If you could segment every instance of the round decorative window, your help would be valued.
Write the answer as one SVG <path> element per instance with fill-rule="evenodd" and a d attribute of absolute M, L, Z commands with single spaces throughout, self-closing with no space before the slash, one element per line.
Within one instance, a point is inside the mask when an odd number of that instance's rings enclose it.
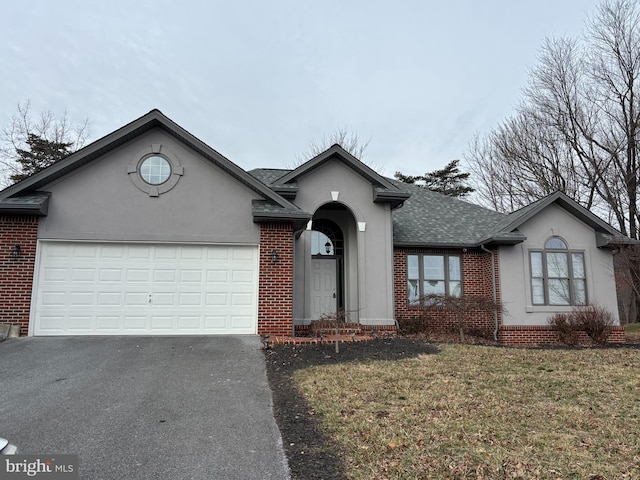
<path fill-rule="evenodd" d="M 163 156 L 153 155 L 148 157 L 141 162 L 139 173 L 142 179 L 147 183 L 151 185 L 160 185 L 166 182 L 171 175 L 171 164 Z"/>
<path fill-rule="evenodd" d="M 161 144 L 153 144 L 140 150 L 133 156 L 132 160 L 127 166 L 127 173 L 132 183 L 141 191 L 146 193 L 152 197 L 157 197 L 173 189 L 184 174 L 184 169 L 180 162 L 179 158 L 170 150 Z"/>

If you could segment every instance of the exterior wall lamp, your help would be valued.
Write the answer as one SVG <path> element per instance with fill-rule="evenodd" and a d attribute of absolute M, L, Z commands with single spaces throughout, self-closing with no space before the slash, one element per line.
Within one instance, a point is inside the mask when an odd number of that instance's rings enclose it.
<path fill-rule="evenodd" d="M 13 248 L 11 253 L 14 259 L 18 259 L 19 256 L 21 251 L 21 246 L 19 245 L 15 245 Z"/>
<path fill-rule="evenodd" d="M 273 264 L 276 264 L 278 261 L 278 254 L 276 249 L 273 249 L 271 253 L 271 259 Z"/>
<path fill-rule="evenodd" d="M 330 254 L 331 250 L 331 245 L 329 241 L 327 241 L 324 246 L 325 246 L 325 250 L 327 255 Z"/>

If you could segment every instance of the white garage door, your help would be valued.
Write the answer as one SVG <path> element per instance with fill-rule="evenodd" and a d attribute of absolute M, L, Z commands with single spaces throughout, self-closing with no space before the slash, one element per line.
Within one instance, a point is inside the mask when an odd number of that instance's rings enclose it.
<path fill-rule="evenodd" d="M 201 334 L 256 334 L 257 328 L 258 247 L 97 243 L 41 242 L 34 301 L 34 335 L 170 335 Z"/>

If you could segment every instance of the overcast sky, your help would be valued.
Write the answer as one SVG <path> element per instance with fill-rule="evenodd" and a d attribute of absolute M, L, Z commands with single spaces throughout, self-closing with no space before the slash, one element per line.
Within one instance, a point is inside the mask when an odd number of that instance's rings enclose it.
<path fill-rule="evenodd" d="M 512 113 L 545 36 L 579 35 L 598 2 L 593 0 L 405 0 L 387 1 L 359 0 L 181 1 L 169 0 L 0 0 L 2 39 L 0 43 L 0 123 L 6 124 L 19 103 L 30 99 L 34 115 L 45 109 L 67 113 L 74 122 L 89 118 L 94 141 L 155 108 L 246 170 L 258 167 L 290 168 L 312 140 L 329 134 L 338 127 L 346 127 L 370 143 L 364 159 L 389 177 L 397 170 L 414 175 L 440 168 L 453 159 L 461 158 L 474 134 L 488 131 Z"/>

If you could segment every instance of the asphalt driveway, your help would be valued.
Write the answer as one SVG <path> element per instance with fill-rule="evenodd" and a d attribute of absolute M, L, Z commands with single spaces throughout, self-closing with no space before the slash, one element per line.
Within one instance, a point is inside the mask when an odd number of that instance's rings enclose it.
<path fill-rule="evenodd" d="M 19 446 L 21 454 L 77 454 L 81 479 L 287 479 L 288 471 L 279 431 L 273 418 L 271 393 L 266 379 L 265 364 L 258 336 L 227 336 L 223 337 L 90 337 L 30 338 L 10 339 L 0 344 L 0 434 Z"/>

